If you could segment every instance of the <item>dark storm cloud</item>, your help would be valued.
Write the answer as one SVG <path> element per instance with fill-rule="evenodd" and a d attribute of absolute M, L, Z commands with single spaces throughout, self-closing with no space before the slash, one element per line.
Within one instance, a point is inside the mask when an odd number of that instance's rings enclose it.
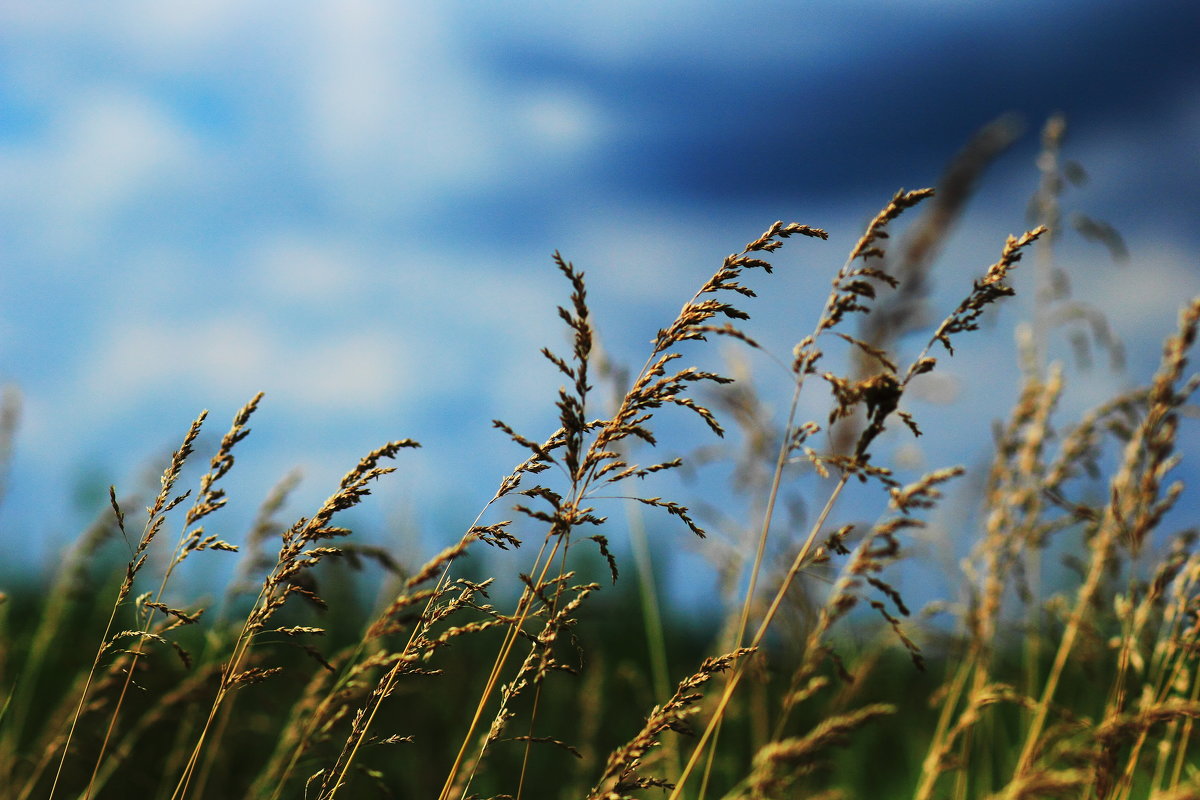
<path fill-rule="evenodd" d="M 1034 126 L 1055 110 L 1066 112 L 1076 130 L 1102 127 L 1141 116 L 1152 116 L 1200 90 L 1200 63 L 1191 39 L 1200 27 L 1200 14 L 1188 3 L 1161 2 L 1142 4 L 1089 4 L 1017 10 L 980 3 L 965 20 L 961 9 L 942 10 L 899 4 L 841 15 L 836 57 L 807 57 L 803 41 L 793 50 L 781 45 L 778 31 L 768 54 L 757 52 L 755 40 L 732 36 L 725 46 L 748 55 L 706 58 L 703 47 L 687 52 L 652 47 L 607 62 L 579 50 L 570 36 L 535 41 L 521 31 L 473 31 L 472 45 L 488 71 L 515 82 L 557 80 L 584 87 L 619 120 L 607 149 L 593 161 L 597 171 L 587 177 L 630 192 L 651 191 L 694 199 L 860 191 L 874 179 L 889 186 L 905 174 L 935 175 L 944 161 L 977 127 L 1006 111 L 1018 111 Z M 801 29 L 806 23 L 802 15 L 779 17 L 778 26 Z"/>

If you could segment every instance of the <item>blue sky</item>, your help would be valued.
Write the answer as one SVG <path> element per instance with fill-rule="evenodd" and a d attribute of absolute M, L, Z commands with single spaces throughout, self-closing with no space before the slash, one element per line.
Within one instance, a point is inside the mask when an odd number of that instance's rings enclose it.
<path fill-rule="evenodd" d="M 0 379 L 20 387 L 25 403 L 10 491 L 0 518 L 3 565 L 40 563 L 71 539 L 111 483 L 132 490 L 206 407 L 214 438 L 256 390 L 268 393 L 231 481 L 227 526 L 238 531 L 268 487 L 294 465 L 306 473 L 290 515 L 309 513 L 361 454 L 391 438 L 423 441 L 362 516 L 377 530 L 407 518 L 431 547 L 457 537 L 519 455 L 489 425 L 498 416 L 536 439 L 551 430 L 556 377 L 537 350 L 564 342 L 554 308 L 567 294 L 548 257 L 556 248 L 587 273 L 599 334 L 618 359 L 641 364 L 647 341 L 720 261 L 778 218 L 828 228 L 831 243 L 795 242 L 779 258 L 787 273 L 760 284 L 754 331 L 782 354 L 811 327 L 814 304 L 867 219 L 900 187 L 932 186 L 946 161 L 975 129 L 1006 111 L 1024 116 L 1027 134 L 991 169 L 935 276 L 935 296 L 951 307 L 1010 234 L 1025 227 L 1025 202 L 1036 184 L 1036 132 L 1049 112 L 1064 111 L 1072 127 L 1066 155 L 1084 164 L 1092 179 L 1067 204 L 1123 227 L 1133 264 L 1116 270 L 1096 245 L 1065 242 L 1059 259 L 1076 277 L 1075 294 L 1104 309 L 1131 351 L 1131 376 L 1145 377 L 1181 302 L 1200 291 L 1196 213 L 1200 206 L 1200 73 L 1195 10 L 1180 2 L 955 3 L 951 2 L 730 3 L 192 2 L 46 3 L 14 0 L 0 9 Z M 962 402 L 936 410 L 948 433 L 924 445 L 932 466 L 978 458 L 988 440 L 961 432 L 1003 414 L 1012 398 L 1011 324 L 1024 314 L 1019 300 L 967 358 L 948 364 Z M 1069 404 L 1079 408 L 1126 378 L 1081 377 Z M 680 422 L 684 441 L 703 435 Z"/>

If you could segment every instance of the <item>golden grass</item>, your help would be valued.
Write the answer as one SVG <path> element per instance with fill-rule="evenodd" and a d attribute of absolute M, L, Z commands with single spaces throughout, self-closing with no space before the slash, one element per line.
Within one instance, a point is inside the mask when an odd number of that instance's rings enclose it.
<path fill-rule="evenodd" d="M 838 754 L 878 729 L 898 738 L 890 792 L 915 798 L 1200 797 L 1193 722 L 1200 714 L 1200 535 L 1167 529 L 1185 486 L 1172 479 L 1182 414 L 1200 380 L 1187 367 L 1200 323 L 1200 298 L 1185 305 L 1149 385 L 1125 392 L 1072 423 L 1057 419 L 1070 368 L 1047 360 L 1055 325 L 1087 323 L 1100 346 L 1120 352 L 1100 313 L 1067 297 L 1053 257 L 1069 170 L 1059 163 L 1066 123 L 1054 117 L 1045 128 L 1033 228 L 1006 240 L 910 358 L 900 359 L 901 343 L 926 316 L 929 266 L 984 167 L 1016 137 L 1010 119 L 987 127 L 950 165 L 942 190 L 899 191 L 869 223 L 842 265 L 813 328 L 779 364 L 791 388 L 781 428 L 751 384 L 691 365 L 692 344 L 720 337 L 752 350 L 764 349 L 742 326 L 750 272 L 773 272 L 769 258 L 791 238 L 827 239 L 821 228 L 777 222 L 721 264 L 655 337 L 641 369 L 628 377 L 599 353 L 583 273 L 555 253 L 571 298 L 558 312 L 570 336 L 569 353 L 542 352 L 561 375 L 557 430 L 533 439 L 496 420 L 495 424 L 523 453 L 458 540 L 413 570 L 400 569 L 387 551 L 358 546 L 334 519 L 363 500 L 414 440 L 397 439 L 365 455 L 312 514 L 285 526 L 275 521 L 296 478 L 280 482 L 239 547 L 204 528 L 227 501 L 224 487 L 261 394 L 238 411 L 192 494 L 177 488 L 207 417 L 199 415 L 165 468 L 134 543 L 126 512 L 136 503 L 111 489 L 109 513 L 80 538 L 37 607 L 38 617 L 0 650 L 0 797 L 319 798 L 374 796 L 466 798 L 775 798 L 838 795 Z M 1024 374 L 1010 416 L 997 430 L 954 626 L 931 627 L 914 618 L 894 579 L 898 564 L 961 467 L 939 467 L 906 482 L 880 457 L 894 437 L 922 435 L 907 395 L 938 363 L 937 351 L 967 350 L 989 307 L 1013 294 L 1014 269 L 1033 250 L 1037 303 L 1018 358 Z M 729 497 L 706 502 L 738 518 L 733 543 L 705 542 L 737 590 L 706 654 L 669 683 L 671 618 L 660 609 L 639 510 L 629 516 L 641 597 L 642 633 L 625 621 L 622 648 L 581 655 L 579 642 L 605 584 L 626 580 L 601 507 L 615 503 L 662 514 L 702 540 L 708 535 L 696 513 L 678 501 L 638 491 L 646 477 L 687 466 L 687 459 L 641 460 L 658 441 L 657 415 L 684 408 L 720 438 L 731 416 L 745 440 Z M 329 608 L 325 586 L 335 561 L 381 563 L 395 590 L 367 619 Z M 176 572 L 196 553 L 240 550 L 243 559 L 215 613 L 177 599 Z M 78 601 L 106 537 L 127 541 L 130 556 L 100 619 Z M 515 575 L 480 577 L 462 564 L 484 548 L 513 550 L 533 542 L 533 555 Z M 638 680 L 654 697 L 623 731 L 601 723 L 625 712 L 606 688 Z M 846 505 L 853 486 L 887 506 L 874 523 Z M 17 401 L 9 396 L 0 415 L 0 456 L 9 451 Z M 823 390 L 830 404 L 820 419 L 801 419 L 801 398 Z M 1083 217 L 1078 229 L 1120 251 L 1116 230 Z M 899 248 L 889 246 L 893 224 L 927 206 Z M 802 484 L 812 513 L 779 515 Z M 881 694 L 898 683 L 922 687 L 922 702 Z M 896 678 L 895 671 L 928 669 L 945 674 L 936 679 Z M 1048 561 L 1065 553 L 1078 574 L 1058 575 Z M 608 404 L 592 384 L 596 376 L 616 387 Z M 864 646 L 853 642 L 872 628 L 887 635 Z M 160 540 L 172 520 L 180 527 L 174 546 Z"/>

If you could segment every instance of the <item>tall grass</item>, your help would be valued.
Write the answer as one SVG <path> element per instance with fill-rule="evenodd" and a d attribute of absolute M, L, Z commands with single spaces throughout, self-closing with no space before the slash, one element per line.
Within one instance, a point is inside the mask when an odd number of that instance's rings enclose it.
<path fill-rule="evenodd" d="M 937 189 L 901 190 L 875 215 L 836 272 L 824 306 L 786 358 L 767 352 L 791 387 L 781 424 L 735 360 L 734 379 L 694 365 L 701 343 L 723 339 L 760 352 L 744 310 L 781 247 L 803 243 L 803 260 L 817 262 L 824 229 L 779 221 L 721 263 L 657 334 L 637 372 L 616 367 L 599 352 L 583 271 L 554 254 L 570 299 L 557 311 L 570 336 L 568 352 L 542 351 L 561 375 L 557 429 L 532 436 L 495 421 L 520 454 L 458 540 L 414 569 L 401 568 L 387 551 L 358 545 L 338 517 L 360 503 L 417 441 L 392 440 L 360 459 L 313 513 L 288 524 L 278 520 L 295 479 L 284 479 L 241 540 L 204 531 L 225 503 L 238 449 L 263 398 L 258 394 L 239 410 L 193 490 L 179 487 L 207 417 L 201 412 L 168 462 L 144 515 L 130 512 L 141 501 L 110 490 L 109 506 L 37 593 L 14 591 L 0 611 L 0 798 L 57 798 L 347 797 L 780 798 L 819 796 L 1200 798 L 1194 721 L 1199 714 L 1200 560 L 1196 531 L 1169 529 L 1185 487 L 1173 479 L 1182 414 L 1200 380 L 1186 368 L 1200 321 L 1200 298 L 1185 304 L 1149 383 L 1113 398 L 1076 420 L 1060 419 L 1071 368 L 1048 359 L 1058 324 L 1086 325 L 1095 344 L 1122 355 L 1101 313 L 1066 295 L 1053 252 L 1063 234 L 1061 198 L 1076 169 L 1060 160 L 1066 123 L 1055 117 L 1045 127 L 1030 230 L 1003 239 L 955 304 L 931 314 L 929 268 L 984 170 L 1017 136 L 1009 118 L 987 127 L 951 162 Z M 969 358 L 983 317 L 1012 294 L 1030 252 L 1036 301 L 1016 354 L 1022 377 L 1009 418 L 998 425 L 958 597 L 948 598 L 956 622 L 931 624 L 909 607 L 895 580 L 915 536 L 964 467 L 945 465 L 906 480 L 882 456 L 935 421 L 915 418 L 908 398 L 947 355 Z M 707 444 L 693 458 L 655 459 L 660 413 L 692 414 L 718 438 L 731 418 L 740 432 L 728 494 L 702 499 L 723 528 L 712 540 L 688 505 L 643 491 L 656 477 L 715 457 Z M 700 618 L 661 600 L 652 535 L 696 538 L 723 571 L 725 619 Z M 174 578 L 194 558 L 232 558 L 243 559 L 224 597 L 207 611 Z M 492 548 L 528 554 L 515 574 L 481 575 L 471 555 Z M 390 601 L 369 609 L 339 585 L 377 575 L 391 587 Z M 618 560 L 607 516 L 623 507 L 631 534 L 636 578 Z M 1122 254 L 1116 230 L 1082 216 L 1077 227 Z M 113 575 L 102 549 L 112 537 L 128 543 L 129 561 Z M 15 398 L 7 398 L 0 452 L 7 453 L 15 424 Z M 829 398 L 819 418 L 804 418 L 812 394 Z M 905 237 L 891 245 L 894 229 L 913 216 Z"/>

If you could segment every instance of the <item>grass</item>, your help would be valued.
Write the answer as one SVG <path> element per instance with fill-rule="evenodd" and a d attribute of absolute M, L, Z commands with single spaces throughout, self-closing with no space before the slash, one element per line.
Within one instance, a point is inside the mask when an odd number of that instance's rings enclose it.
<path fill-rule="evenodd" d="M 359 544 L 342 520 L 417 442 L 389 441 L 354 464 L 323 504 L 289 524 L 279 519 L 295 478 L 285 478 L 237 543 L 205 531 L 225 503 L 237 451 L 263 396 L 241 407 L 192 489 L 180 485 L 207 417 L 199 414 L 146 499 L 110 492 L 110 505 L 40 587 L 13 590 L 0 611 L 0 798 L 439 797 L 588 798 L 993 797 L 1200 798 L 1194 725 L 1199 714 L 1200 560 L 1196 531 L 1170 529 L 1185 488 L 1172 478 L 1182 417 L 1199 379 L 1186 368 L 1200 321 L 1200 298 L 1184 305 L 1152 378 L 1075 420 L 1060 419 L 1070 369 L 1047 358 L 1060 322 L 1087 324 L 1096 345 L 1122 355 L 1101 313 L 1067 297 L 1053 255 L 1064 230 L 1060 201 L 1074 170 L 1062 164 L 1063 120 L 1046 124 L 1030 230 L 996 242 L 996 261 L 982 265 L 956 305 L 930 317 L 929 268 L 984 169 L 1016 136 L 1010 119 L 986 127 L 951 163 L 936 190 L 899 191 L 873 218 L 836 273 L 825 305 L 786 358 L 767 352 L 791 387 L 782 424 L 736 361 L 732 378 L 692 365 L 713 339 L 760 351 L 743 310 L 782 246 L 816 247 L 823 229 L 778 221 L 721 264 L 656 336 L 636 373 L 609 362 L 597 348 L 583 272 L 555 253 L 570 298 L 558 312 L 569 334 L 569 352 L 543 352 L 561 374 L 557 429 L 531 436 L 495 422 L 521 455 L 459 539 L 415 569 L 402 569 L 387 551 Z M 1014 292 L 1014 273 L 1031 253 L 1035 304 L 1016 355 L 1023 369 L 1011 414 L 997 428 L 957 596 L 947 598 L 953 622 L 934 623 L 907 603 L 895 578 L 944 491 L 966 471 L 950 465 L 907 480 L 883 458 L 930 423 L 910 414 L 910 393 L 950 354 L 968 358 L 983 317 Z M 678 549 L 678 535 L 695 536 L 723 573 L 725 617 L 717 621 L 661 600 L 650 529 Z M 704 517 L 677 501 L 646 493 L 656 476 L 725 458 L 731 479 L 723 497 L 706 490 Z M 653 461 L 663 412 L 694 414 L 717 438 L 733 423 L 740 452 L 697 445 L 694 457 Z M 202 608 L 179 577 L 195 559 L 234 558 L 241 560 L 225 593 Z M 633 565 L 619 564 L 605 514 L 624 513 Z M 518 568 L 482 575 L 476 554 L 495 547 L 520 560 Z M 388 588 L 390 600 L 372 608 L 353 587 L 372 576 Z M 12 395 L 0 415 L 0 452 L 8 453 L 17 421 Z M 1078 229 L 1122 252 L 1115 229 L 1082 217 Z M 812 420 L 801 414 L 810 395 L 828 397 L 827 410 Z M 114 570 L 106 544 L 126 542 L 129 562 Z M 895 245 L 892 229 L 915 217 Z M 722 526 L 707 538 L 702 517 Z"/>

